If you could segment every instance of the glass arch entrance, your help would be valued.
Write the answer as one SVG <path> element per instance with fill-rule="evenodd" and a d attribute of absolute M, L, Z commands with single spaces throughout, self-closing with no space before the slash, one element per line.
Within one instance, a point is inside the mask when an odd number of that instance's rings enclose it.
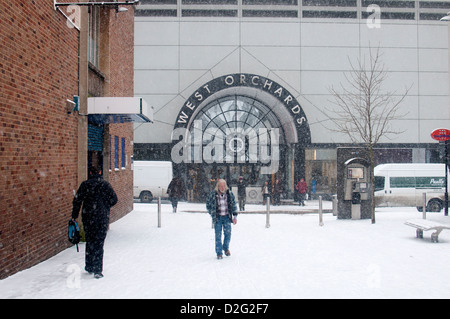
<path fill-rule="evenodd" d="M 212 102 L 200 111 L 196 118 L 206 124 L 204 129 L 213 128 L 217 128 L 225 134 L 225 128 L 238 129 L 245 131 L 249 129 L 257 130 L 261 128 L 266 129 L 277 128 L 282 129 L 279 121 L 273 111 L 262 103 L 253 98 L 235 95 L 222 98 Z"/>
<path fill-rule="evenodd" d="M 199 110 L 190 129 L 191 136 L 199 134 L 195 130 L 201 130 L 203 151 L 212 145 L 211 154 L 215 160 L 208 162 L 204 160 L 202 164 L 191 163 L 187 165 L 187 180 L 188 186 L 192 185 L 197 191 L 193 192 L 201 199 L 215 187 L 217 179 L 225 179 L 231 187 L 236 185 L 241 175 L 249 186 L 249 199 L 257 202 L 260 196 L 260 189 L 265 182 L 274 183 L 276 178 L 283 180 L 285 175 L 285 162 L 279 159 L 283 157 L 286 150 L 284 128 L 271 108 L 255 98 L 243 95 L 229 95 L 212 101 Z M 267 174 L 267 165 L 273 165 L 273 159 L 278 162 L 271 174 Z"/>

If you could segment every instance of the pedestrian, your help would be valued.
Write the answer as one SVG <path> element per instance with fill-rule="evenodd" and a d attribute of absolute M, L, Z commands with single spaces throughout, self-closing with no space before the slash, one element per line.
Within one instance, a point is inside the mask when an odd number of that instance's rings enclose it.
<path fill-rule="evenodd" d="M 281 194 L 283 193 L 284 189 L 282 184 L 280 180 L 278 179 L 276 179 L 273 189 L 273 193 L 274 205 L 275 205 L 279 206 L 281 203 Z"/>
<path fill-rule="evenodd" d="M 243 178 L 243 176 L 240 176 L 239 179 L 237 186 L 238 188 L 238 196 L 239 210 L 241 211 L 245 211 L 246 197 L 246 186 L 247 186 L 246 182 Z"/>
<path fill-rule="evenodd" d="M 237 222 L 237 208 L 234 195 L 231 190 L 228 189 L 226 181 L 220 178 L 217 183 L 215 190 L 209 194 L 206 205 L 208 212 L 211 215 L 215 231 L 215 251 L 218 259 L 222 259 L 224 250 L 226 257 L 231 255 L 229 248 L 231 237 L 231 223 L 236 224 Z M 224 235 L 223 243 L 222 240 L 222 231 Z"/>
<path fill-rule="evenodd" d="M 270 198 L 271 196 L 270 188 L 267 180 L 262 187 L 261 190 L 261 192 L 263 196 L 263 203 L 261 204 L 265 205 L 267 202 L 267 198 L 271 199 Z"/>
<path fill-rule="evenodd" d="M 171 201 L 173 209 L 173 213 L 176 213 L 179 199 L 182 197 L 183 193 L 183 184 L 180 178 L 176 177 L 175 178 L 174 177 L 168 186 L 167 193 L 168 195 L 169 193 L 169 200 Z"/>
<path fill-rule="evenodd" d="M 306 183 L 302 177 L 301 180 L 297 183 L 296 188 L 297 192 L 298 190 L 299 198 L 299 205 L 304 206 L 305 206 L 305 204 L 304 202 L 306 198 L 306 194 L 308 191 L 308 187 Z"/>
<path fill-rule="evenodd" d="M 188 177 L 187 184 L 187 198 L 188 202 L 193 202 L 194 198 L 194 184 L 193 177 L 189 175 Z"/>
<path fill-rule="evenodd" d="M 102 178 L 101 173 L 98 169 L 93 167 L 89 169 L 88 180 L 82 182 L 73 200 L 72 220 L 78 219 L 81 206 L 82 208 L 82 222 L 85 234 L 86 243 L 85 262 L 85 269 L 89 274 L 93 273 L 95 278 L 99 279 L 103 277 L 103 263 L 104 245 L 109 225 L 110 211 L 110 207 L 114 206 L 118 201 L 117 196 L 110 184 Z"/>
<path fill-rule="evenodd" d="M 316 193 L 317 189 L 317 181 L 314 177 L 311 183 L 312 193 L 311 198 L 315 198 Z"/>

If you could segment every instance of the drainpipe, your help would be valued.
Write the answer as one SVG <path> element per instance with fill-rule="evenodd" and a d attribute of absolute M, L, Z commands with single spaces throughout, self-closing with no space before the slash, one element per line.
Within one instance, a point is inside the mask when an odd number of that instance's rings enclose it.
<path fill-rule="evenodd" d="M 80 32 L 79 55 L 79 85 L 80 109 L 78 119 L 78 186 L 82 182 L 87 179 L 87 160 L 88 154 L 87 150 L 88 126 L 87 110 L 88 96 L 88 58 L 89 36 L 89 11 L 88 7 L 80 7 Z"/>

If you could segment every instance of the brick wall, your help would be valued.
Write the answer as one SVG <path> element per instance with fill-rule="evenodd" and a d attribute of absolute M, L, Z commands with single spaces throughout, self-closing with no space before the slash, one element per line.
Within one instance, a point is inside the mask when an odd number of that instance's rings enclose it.
<path fill-rule="evenodd" d="M 128 213 L 133 210 L 133 171 L 131 171 L 131 167 L 130 158 L 133 153 L 133 147 L 131 143 L 133 138 L 133 124 L 116 124 L 110 126 L 109 132 L 111 136 L 111 160 L 112 168 L 109 174 L 109 181 L 114 189 L 118 197 L 118 202 L 111 210 L 111 222 L 115 221 L 126 215 Z M 115 136 L 119 137 L 119 168 L 115 170 L 114 163 L 114 138 Z M 122 151 L 122 146 L 121 139 L 125 137 L 125 153 L 126 155 L 125 164 L 123 164 L 121 155 Z"/>
<path fill-rule="evenodd" d="M 0 279 L 32 266 L 56 254 L 70 245 L 67 240 L 67 222 L 71 215 L 73 191 L 77 189 L 78 151 L 78 115 L 66 113 L 64 101 L 78 94 L 78 30 L 68 27 L 66 18 L 53 8 L 53 0 L 0 1 L 0 229 Z M 133 96 L 133 30 L 133 10 L 129 7 L 129 13 L 116 13 L 111 9 L 109 16 L 110 51 L 108 96 Z M 111 221 L 115 221 L 133 210 L 132 188 L 133 184 L 130 157 L 133 153 L 133 124 L 111 124 L 109 130 L 111 136 L 125 137 L 126 156 L 125 169 L 112 170 L 109 179 L 119 198 L 119 203 L 111 210 Z M 119 155 L 123 144 L 119 143 Z"/>
<path fill-rule="evenodd" d="M 0 3 L 0 126 L 0 279 L 46 259 L 67 247 L 67 221 L 70 215 L 72 199 L 77 180 L 77 119 L 74 114 L 68 115 L 65 109 L 64 101 L 77 94 L 78 50 L 78 32 L 74 29 L 68 28 L 64 17 L 53 9 L 53 1 L 26 1 L 4 1 Z"/>
<path fill-rule="evenodd" d="M 110 96 L 134 97 L 134 9 L 129 5 L 129 11 L 115 14 L 114 9 L 110 13 L 109 21 L 110 35 L 109 41 L 110 71 Z M 118 136 L 120 140 L 125 137 L 126 157 L 125 169 L 122 169 L 121 156 L 122 148 L 122 143 L 119 142 L 119 155 L 120 167 L 118 171 L 112 169 L 109 180 L 116 192 L 119 199 L 118 203 L 111 211 L 111 221 L 115 221 L 130 212 L 133 208 L 133 174 L 130 161 L 133 151 L 133 123 L 128 123 L 124 124 L 111 124 L 109 131 L 113 141 L 113 136 Z"/>

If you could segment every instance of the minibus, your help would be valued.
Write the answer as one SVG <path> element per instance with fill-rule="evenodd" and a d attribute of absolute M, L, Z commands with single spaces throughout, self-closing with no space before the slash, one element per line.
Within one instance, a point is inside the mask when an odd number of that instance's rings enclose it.
<path fill-rule="evenodd" d="M 415 207 L 422 212 L 424 200 L 423 194 L 426 193 L 426 210 L 430 212 L 440 212 L 444 207 L 445 179 L 445 164 L 382 164 L 375 167 L 374 171 L 375 179 L 375 205 L 379 207 Z"/>

